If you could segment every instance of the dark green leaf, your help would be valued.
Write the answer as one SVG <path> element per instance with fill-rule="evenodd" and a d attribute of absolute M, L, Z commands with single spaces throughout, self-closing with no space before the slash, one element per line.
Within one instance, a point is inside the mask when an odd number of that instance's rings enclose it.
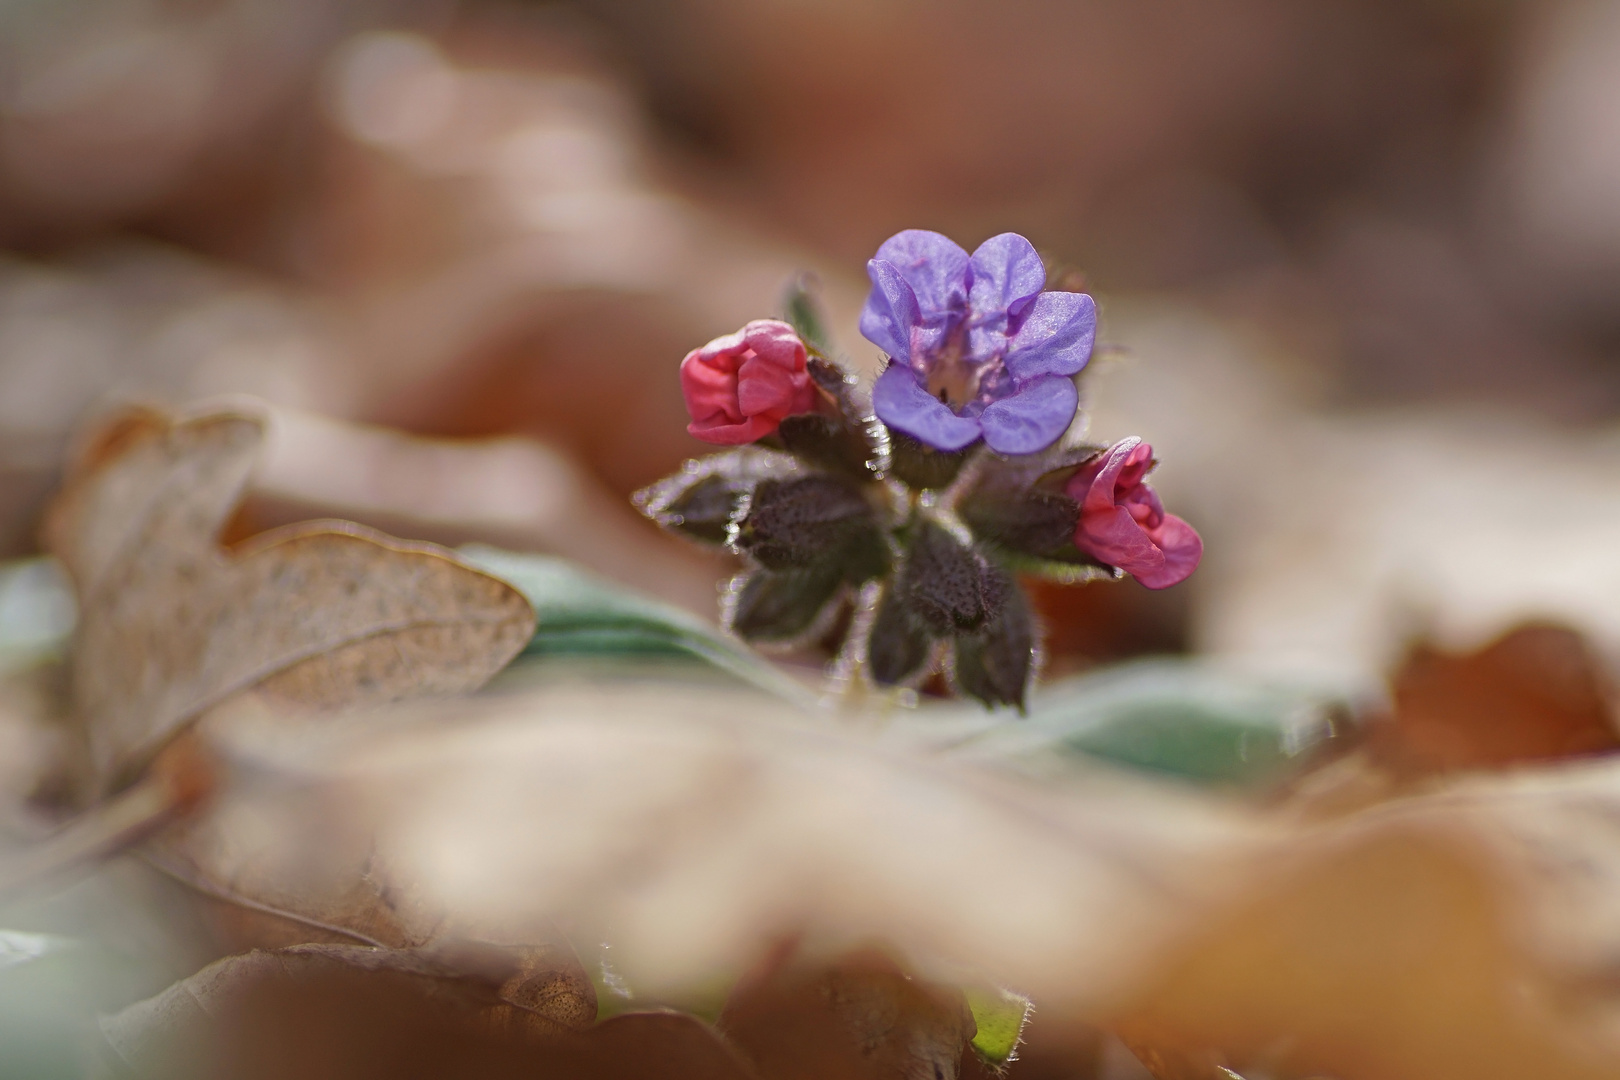
<path fill-rule="evenodd" d="M 787 451 L 806 463 L 829 467 L 859 481 L 871 480 L 875 476 L 868 464 L 874 454 L 862 427 L 841 416 L 835 417 L 817 413 L 806 413 L 785 418 L 779 426 L 777 437 Z"/>
<path fill-rule="evenodd" d="M 1034 626 L 1023 590 L 1003 571 L 992 567 L 993 572 L 1002 575 L 1005 600 L 998 615 L 977 633 L 959 635 L 955 646 L 954 681 L 960 692 L 977 699 L 989 706 L 1012 705 L 1023 711 L 1026 691 L 1032 671 L 1034 643 Z"/>
<path fill-rule="evenodd" d="M 727 541 L 729 521 L 746 493 L 736 483 L 720 476 L 713 475 L 702 478 L 669 503 L 659 522 L 665 527 L 705 543 L 723 547 Z"/>
<path fill-rule="evenodd" d="M 888 589 L 879 604 L 868 642 L 869 673 L 873 681 L 881 685 L 900 685 L 923 672 L 936 638 L 910 611 L 893 590 Z"/>
<path fill-rule="evenodd" d="M 968 457 L 976 449 L 977 444 L 956 452 L 939 451 L 901 432 L 891 429 L 888 473 L 914 489 L 945 489 L 955 479 Z"/>
<path fill-rule="evenodd" d="M 1092 444 L 1065 445 L 1057 444 L 1036 454 L 1007 456 L 988 454 L 975 479 L 974 487 L 987 491 L 1013 492 L 1033 489 L 1061 493 L 1076 472 L 1105 448 Z"/>
<path fill-rule="evenodd" d="M 764 480 L 755 488 L 744 517 L 739 521 L 734 545 L 770 570 L 800 569 L 827 562 L 842 561 L 848 549 L 858 548 L 866 558 L 858 570 L 868 578 L 884 568 L 872 562 L 883 551 L 873 510 L 860 488 L 832 474 L 814 474 L 789 480 Z"/>
<path fill-rule="evenodd" d="M 763 643 L 786 643 L 802 637 L 817 623 L 819 617 L 838 594 L 842 580 L 841 569 L 835 564 L 823 563 L 812 567 L 777 571 L 757 570 L 746 578 L 737 593 L 728 621 L 731 630 L 745 640 Z"/>
<path fill-rule="evenodd" d="M 985 556 L 966 547 L 942 527 L 923 520 L 912 528 L 898 582 L 898 592 L 913 614 L 937 634 L 977 630 L 998 614 L 1006 594 L 1007 575 L 995 573 Z"/>
<path fill-rule="evenodd" d="M 1062 493 L 1037 489 L 1013 490 L 989 489 L 980 485 L 957 505 L 959 515 L 978 540 L 1015 553 L 1050 559 L 1072 545 L 1080 515 L 1078 503 Z"/>
<path fill-rule="evenodd" d="M 641 512 L 661 526 L 704 544 L 723 545 L 727 542 L 729 521 L 744 495 L 766 477 L 792 475 L 798 468 L 791 457 L 765 448 L 750 445 L 687 461 L 680 471 L 633 494 L 632 501 Z"/>

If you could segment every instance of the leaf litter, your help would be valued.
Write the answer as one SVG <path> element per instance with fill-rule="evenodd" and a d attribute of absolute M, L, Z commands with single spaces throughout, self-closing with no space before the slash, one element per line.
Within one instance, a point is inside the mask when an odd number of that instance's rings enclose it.
<path fill-rule="evenodd" d="M 632 1075 L 679 1042 L 669 1076 L 939 1076 L 970 1031 L 955 1006 L 924 1006 L 873 968 L 848 981 L 851 956 L 896 957 L 907 982 L 1010 987 L 1038 1003 L 1035 1036 L 1086 1043 L 1098 1027 L 1120 1033 L 1158 1077 L 1612 1077 L 1620 1067 L 1612 973 L 1620 948 L 1607 914 L 1620 867 L 1612 822 L 1620 795 L 1605 690 L 1545 631 L 1476 658 L 1423 656 L 1396 680 L 1396 717 L 1353 751 L 1261 803 L 1084 764 L 1086 739 L 1061 750 L 1075 761 L 1057 772 L 1027 767 L 1050 736 L 959 754 L 916 722 L 808 712 L 746 676 L 737 687 L 566 682 L 481 698 L 464 697 L 537 638 L 523 596 L 453 553 L 337 523 L 297 526 L 223 550 L 216 539 L 251 471 L 256 421 L 230 410 L 177 419 L 131 411 L 89 448 L 51 520 L 50 539 L 81 595 L 70 668 L 97 791 L 165 772 L 165 754 L 202 754 L 210 782 L 185 821 L 143 841 L 144 853 L 213 898 L 225 939 L 249 951 L 103 1024 L 122 1076 L 198 1018 L 176 1003 L 209 999 L 238 974 L 267 994 L 254 1017 L 211 1018 L 231 1053 L 269 1055 L 290 1075 L 321 1075 L 285 1035 L 319 1028 L 310 1001 L 378 1065 L 414 1022 L 463 1050 L 446 1075 L 500 1075 L 500 1052 L 534 1075 Z M 777 981 L 744 981 L 733 994 L 729 1038 L 679 1013 L 629 1013 L 569 1035 L 595 1016 L 594 992 L 568 942 L 607 939 L 640 1001 L 671 1001 L 787 954 Z M 804 996 L 749 1058 L 738 1041 L 760 985 Z M 1371 797 L 1322 801 L 1309 785 L 1351 767 L 1401 774 Z M 839 1019 L 798 1064 L 761 1067 L 798 1025 L 815 1027 L 810 1000 Z M 517 1035 L 488 1018 L 520 1012 L 539 1018 Z M 261 638 L 243 613 L 269 621 Z"/>
<path fill-rule="evenodd" d="M 81 615 L 73 644 L 73 698 L 86 724 L 90 761 L 104 787 L 143 766 L 182 726 L 232 694 L 252 686 L 302 708 L 387 700 L 422 693 L 451 694 L 473 690 L 501 669 L 533 636 L 534 614 L 518 591 L 434 545 L 400 541 L 348 522 L 310 522 L 257 536 L 229 551 L 219 546 L 219 535 L 241 498 L 264 439 L 263 421 L 245 412 L 219 411 L 172 420 L 149 409 L 130 409 L 110 419 L 82 453 L 46 520 L 45 543 L 72 577 Z"/>

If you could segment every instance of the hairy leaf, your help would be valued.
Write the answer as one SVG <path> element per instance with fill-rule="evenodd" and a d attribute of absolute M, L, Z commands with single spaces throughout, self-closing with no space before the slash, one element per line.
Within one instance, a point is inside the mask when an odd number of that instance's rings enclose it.
<path fill-rule="evenodd" d="M 889 436 L 888 472 L 912 488 L 920 490 L 929 489 L 941 490 L 947 488 L 960 472 L 967 459 L 977 448 L 971 447 L 955 452 L 939 451 L 904 433 L 891 430 Z"/>
<path fill-rule="evenodd" d="M 634 493 L 632 503 L 646 516 L 664 528 L 703 544 L 722 546 L 728 541 L 730 523 L 743 499 L 762 479 L 798 475 L 801 467 L 791 456 L 756 446 L 745 446 L 686 461 L 680 471 Z"/>
<path fill-rule="evenodd" d="M 865 433 L 864 426 L 855 416 L 853 403 L 836 405 L 829 401 L 828 408 L 837 411 L 836 415 L 811 413 L 789 416 L 781 422 L 775 436 L 785 449 L 803 461 L 833 469 L 857 481 L 870 481 L 874 475 L 868 464 L 872 459 L 874 451 Z"/>
<path fill-rule="evenodd" d="M 1029 490 L 1005 492 L 980 490 L 958 504 L 956 511 L 978 540 L 1018 553 L 1040 558 L 1054 558 L 1072 546 L 1079 519 L 1079 506 L 1065 494 L 1040 490 Z"/>
<path fill-rule="evenodd" d="M 882 572 L 886 563 L 873 564 L 872 551 L 882 552 L 881 540 L 873 544 L 877 526 L 873 509 L 859 487 L 830 474 L 815 474 L 788 480 L 764 480 L 759 483 L 750 498 L 746 513 L 738 523 L 735 545 L 770 570 L 800 569 L 819 563 L 848 560 L 852 551 L 866 556 L 859 564 L 845 565 L 841 577 L 854 583 Z"/>
<path fill-rule="evenodd" d="M 902 684 L 924 673 L 937 636 L 919 619 L 895 589 L 886 589 L 878 605 L 868 640 L 868 668 L 871 678 L 880 685 L 889 686 Z"/>
<path fill-rule="evenodd" d="M 912 527 L 895 588 L 913 613 L 937 634 L 977 630 L 998 615 L 1012 584 L 1006 575 L 996 570 L 982 554 L 965 546 L 943 528 L 924 519 Z"/>
<path fill-rule="evenodd" d="M 660 515 L 659 522 L 665 527 L 699 541 L 716 546 L 723 546 L 727 543 L 731 519 L 746 495 L 746 490 L 728 478 L 718 475 L 709 475 L 700 479 L 667 503 Z"/>
<path fill-rule="evenodd" d="M 726 611 L 728 628 L 744 640 L 761 643 L 787 643 L 803 637 L 817 625 L 832 602 L 841 592 L 843 581 L 842 567 L 829 562 L 801 569 L 771 570 L 760 569 L 747 574 L 733 589 Z"/>
<path fill-rule="evenodd" d="M 956 640 L 953 673 L 955 684 L 964 693 L 990 706 L 1006 704 L 1024 710 L 1026 689 L 1032 676 L 1035 644 L 1035 628 L 1024 593 L 1002 569 L 992 566 L 991 573 L 1001 576 L 1000 594 L 1005 598 L 997 615 L 978 632 L 959 634 Z"/>

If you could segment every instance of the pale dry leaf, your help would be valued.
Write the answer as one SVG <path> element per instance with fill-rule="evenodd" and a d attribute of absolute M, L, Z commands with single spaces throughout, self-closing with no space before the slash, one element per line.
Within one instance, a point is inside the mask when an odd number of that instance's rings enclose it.
<path fill-rule="evenodd" d="M 594 1020 L 598 1011 L 594 988 L 564 935 L 542 919 L 531 920 L 517 933 L 490 919 L 475 923 L 455 918 L 404 875 L 394 874 L 378 855 L 374 835 L 355 821 L 352 803 L 342 792 L 312 787 L 292 796 L 277 777 L 253 768 L 233 768 L 216 799 L 205 811 L 173 824 L 140 846 L 145 861 L 189 886 L 203 898 L 202 912 L 225 947 L 239 949 L 321 942 L 403 948 L 431 947 L 444 964 L 494 947 L 519 966 L 502 981 L 500 994 L 515 1004 L 537 1010 L 576 1027 Z M 329 715 L 288 717 L 268 712 L 256 695 L 204 717 L 198 730 L 212 742 L 229 742 L 232 730 L 252 727 L 255 720 L 275 725 L 274 739 L 295 748 Z M 296 836 L 302 850 L 285 847 Z"/>
<path fill-rule="evenodd" d="M 81 614 L 73 645 L 73 697 L 86 719 L 92 764 L 105 781 L 138 767 L 190 720 L 231 694 L 255 685 L 289 704 L 317 707 L 475 689 L 506 664 L 533 634 L 533 613 L 518 591 L 436 546 L 400 541 L 346 522 L 313 522 L 275 530 L 226 551 L 219 536 L 246 486 L 265 435 L 261 419 L 242 411 L 214 411 L 176 420 L 146 409 L 128 409 L 110 421 L 83 454 L 46 521 L 45 540 L 73 577 Z"/>
<path fill-rule="evenodd" d="M 221 773 L 198 723 L 210 708 L 245 693 L 276 706 L 290 735 L 336 707 L 476 689 L 518 653 L 533 635 L 534 613 L 519 591 L 441 548 L 396 540 L 345 522 L 311 523 L 280 529 L 225 550 L 218 539 L 249 478 L 265 432 L 258 417 L 227 409 L 175 420 L 145 409 L 129 409 L 107 424 L 87 450 L 52 513 L 47 536 L 75 582 L 81 612 L 72 653 L 72 687 L 99 782 L 105 788 L 146 767 L 148 780 L 107 801 L 43 852 L 48 861 L 139 839 L 180 804 L 193 812 L 145 839 L 140 852 L 149 862 L 197 890 L 223 939 L 243 947 L 311 942 L 404 946 L 444 940 L 441 915 L 413 904 L 409 888 L 383 888 L 371 871 L 372 852 L 334 835 L 310 846 L 320 873 L 287 880 L 255 872 L 248 858 L 263 828 L 220 809 L 196 806 L 215 784 L 245 782 Z M 510 994 L 526 1005 L 544 1000 L 557 1016 L 595 1018 L 594 994 L 572 951 L 552 937 L 501 941 L 558 976 L 513 976 Z"/>
<path fill-rule="evenodd" d="M 1284 1075 L 1329 1075 L 1351 1080 L 1470 1080 L 1525 1077 L 1595 1080 L 1620 1074 L 1620 996 L 1612 974 L 1620 965 L 1620 933 L 1614 924 L 1612 899 L 1620 880 L 1620 762 L 1608 761 L 1453 781 L 1423 795 L 1401 798 L 1301 831 L 1246 899 L 1207 923 L 1139 1000 L 1127 1022 L 1158 1034 L 1170 1047 L 1220 1047 L 1239 1068 Z"/>
<path fill-rule="evenodd" d="M 320 880 L 319 851 L 336 849 L 350 828 L 355 852 L 375 852 L 371 873 L 409 884 L 416 897 L 471 934 L 496 925 L 515 938 L 545 936 L 555 916 L 575 940 L 611 940 L 617 967 L 639 992 L 678 994 L 748 970 L 782 934 L 799 935 L 813 958 L 884 940 L 914 962 L 960 964 L 1032 996 L 1101 1008 L 1140 972 L 1143 959 L 1206 906 L 1242 883 L 1233 867 L 1269 844 L 1269 830 L 1234 804 L 1097 768 L 1079 793 L 1046 791 L 1024 778 L 942 761 L 915 749 L 901 727 L 831 729 L 774 700 L 738 689 L 634 683 L 559 684 L 492 698 L 405 704 L 354 716 L 294 741 L 275 715 L 233 718 L 213 741 L 225 758 L 262 781 L 227 791 L 217 813 L 256 825 L 258 842 L 234 849 L 233 869 L 286 881 Z"/>
<path fill-rule="evenodd" d="M 906 721 L 884 731 L 814 729 L 788 710 L 748 694 L 631 686 L 549 688 L 494 700 L 405 704 L 335 727 L 316 750 L 254 737 L 246 724 L 225 750 L 274 777 L 251 810 L 261 821 L 290 823 L 265 859 L 296 873 L 312 835 L 284 805 L 289 798 L 333 797 L 343 819 L 373 839 L 381 861 L 459 921 L 535 928 L 554 915 L 574 932 L 613 942 L 616 968 L 638 989 L 674 995 L 745 970 L 787 936 L 818 957 L 881 941 L 926 972 L 967 971 L 1027 994 L 1037 1003 L 1036 1025 L 1114 1024 L 1196 1061 L 1224 1061 L 1239 1073 L 1366 1080 L 1593 1079 L 1620 1074 L 1620 938 L 1611 911 L 1620 873 L 1620 761 L 1457 779 L 1346 817 L 1313 825 L 1100 770 L 1062 791 L 906 747 Z"/>

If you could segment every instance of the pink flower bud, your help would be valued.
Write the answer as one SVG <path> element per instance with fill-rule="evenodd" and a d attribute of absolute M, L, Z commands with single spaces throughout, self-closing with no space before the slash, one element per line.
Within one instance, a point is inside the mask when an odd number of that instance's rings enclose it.
<path fill-rule="evenodd" d="M 774 433 L 785 417 L 814 410 L 815 392 L 808 375 L 806 347 L 788 324 L 775 320 L 754 320 L 735 333 L 720 337 L 685 356 L 680 369 L 682 390 L 692 422 L 687 429 L 692 436 L 713 444 L 734 445 L 749 443 Z"/>
<path fill-rule="evenodd" d="M 1203 552 L 1202 540 L 1193 528 L 1180 518 L 1166 513 L 1157 494 L 1143 481 L 1153 462 L 1152 447 L 1136 436 L 1122 440 L 1092 460 L 1069 481 L 1066 492 L 1080 504 L 1081 514 L 1075 537 L 1075 546 L 1105 563 L 1123 569 L 1149 589 L 1162 589 L 1184 581 L 1196 568 Z"/>

